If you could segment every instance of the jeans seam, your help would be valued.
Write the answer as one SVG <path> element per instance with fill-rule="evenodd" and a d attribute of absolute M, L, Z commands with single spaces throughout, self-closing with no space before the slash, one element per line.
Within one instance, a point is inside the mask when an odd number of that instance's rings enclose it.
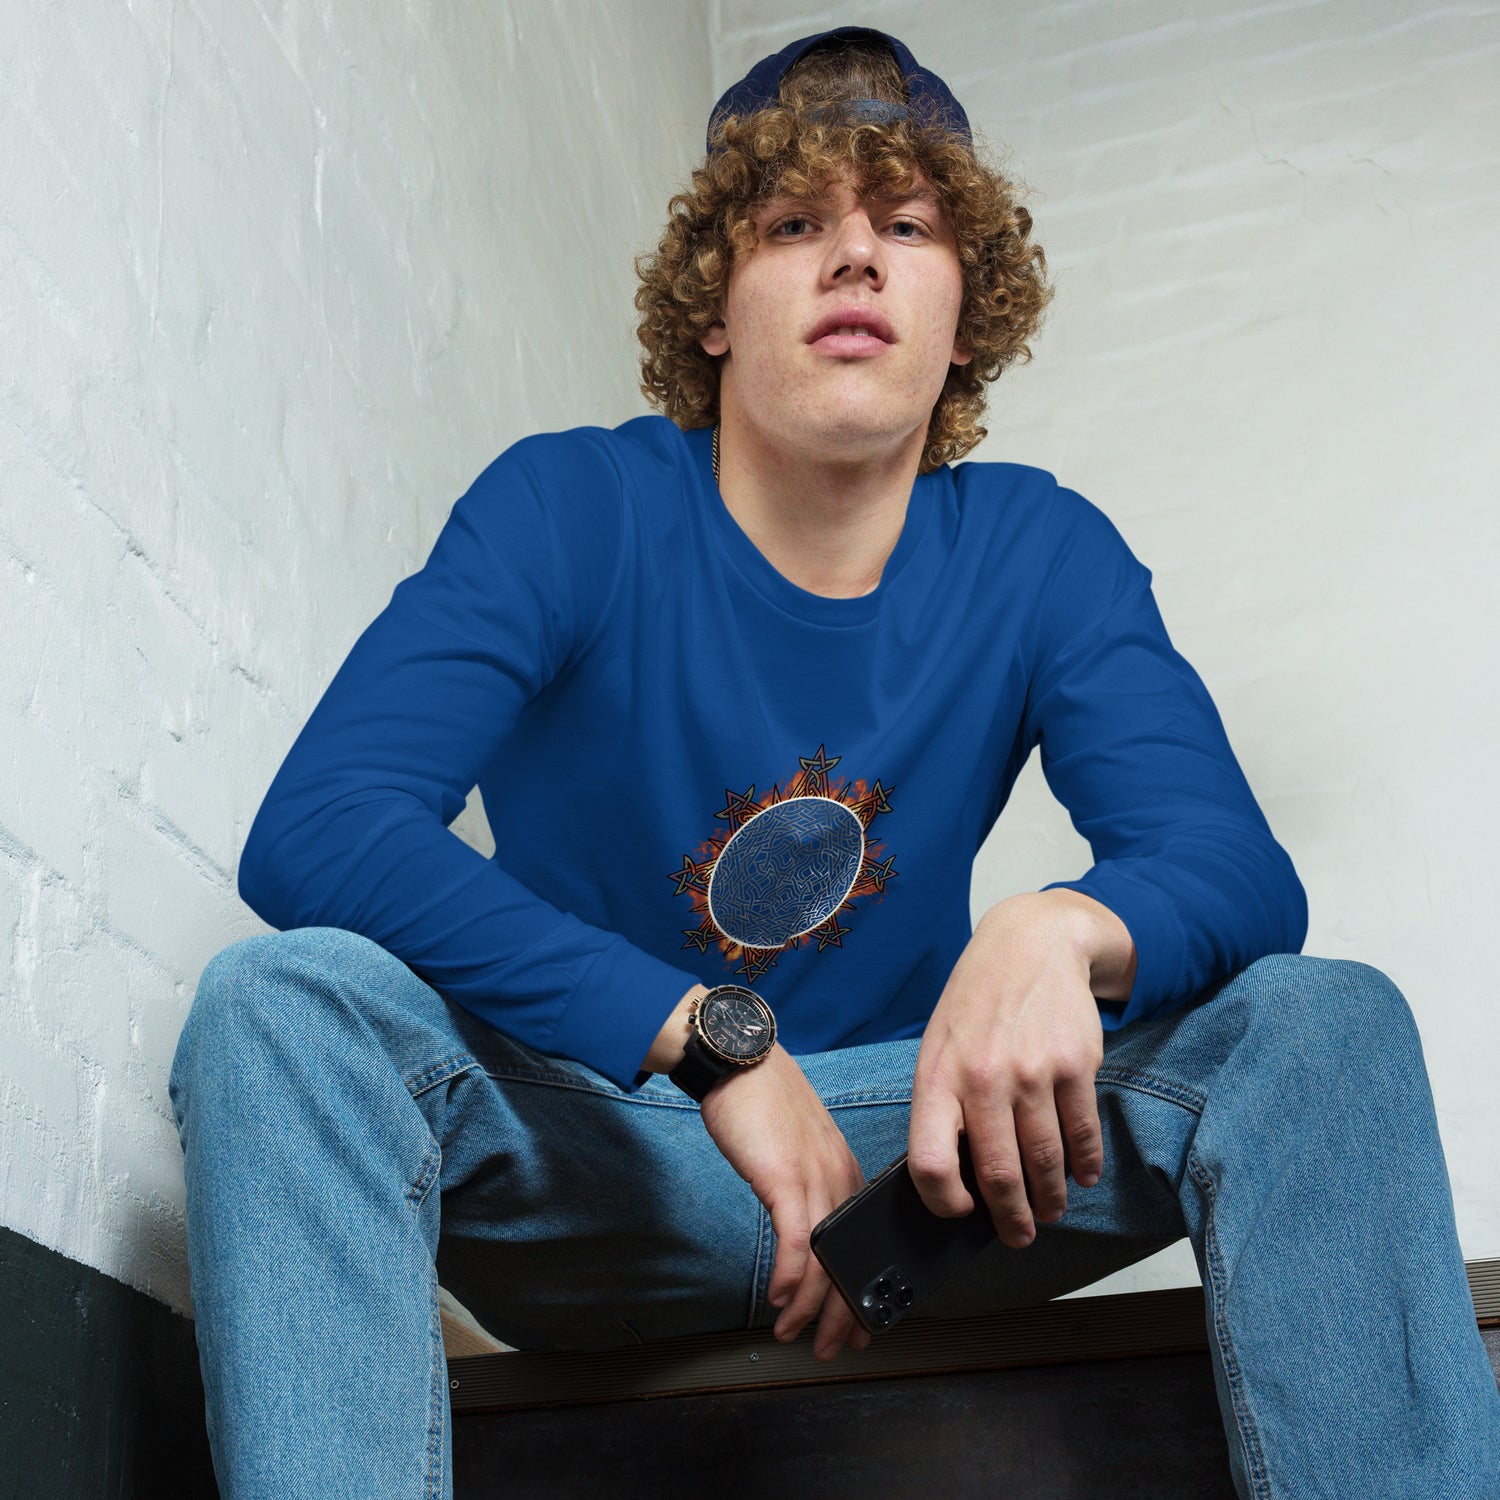
<path fill-rule="evenodd" d="M 496 1069 L 487 1067 L 469 1051 L 446 1058 L 404 1078 L 403 1083 L 413 1098 L 476 1067 L 493 1081 L 518 1083 L 565 1089 L 641 1106 L 692 1110 L 697 1106 L 685 1097 L 680 1099 L 645 1097 L 598 1086 L 562 1073 L 518 1068 Z"/>
<path fill-rule="evenodd" d="M 402 1079 L 404 1085 L 413 1097 L 425 1092 L 478 1065 L 477 1061 L 469 1051 L 450 1056 Z"/>
<path fill-rule="evenodd" d="M 1186 1107 L 1201 1115 L 1207 1104 L 1206 1094 L 1178 1083 L 1135 1069 L 1106 1065 L 1099 1069 L 1095 1079 L 1096 1084 L 1115 1084 L 1140 1092 L 1149 1093 L 1166 1101 Z"/>
<path fill-rule="evenodd" d="M 622 1103 L 643 1107 L 696 1110 L 698 1106 L 684 1094 L 680 1099 L 648 1097 L 618 1089 L 601 1087 L 574 1076 L 558 1073 L 515 1068 L 495 1069 L 481 1065 L 482 1070 L 492 1081 L 531 1084 L 585 1093 Z"/>
<path fill-rule="evenodd" d="M 1259 1500 L 1272 1500 L 1263 1451 L 1249 1408 L 1244 1382 L 1228 1327 L 1225 1299 L 1226 1278 L 1215 1229 L 1216 1190 L 1212 1177 L 1194 1153 L 1190 1152 L 1187 1161 L 1188 1170 L 1203 1196 L 1207 1206 L 1203 1243 L 1205 1290 L 1209 1300 L 1214 1335 L 1232 1402 L 1236 1426 L 1245 1453 L 1247 1472 L 1253 1494 Z"/>
<path fill-rule="evenodd" d="M 423 1500 L 440 1500 L 442 1491 L 444 1443 L 443 1403 L 444 1393 L 442 1382 L 446 1379 L 446 1352 L 443 1342 L 437 1278 L 434 1274 L 430 1282 L 432 1325 L 432 1372 L 431 1410 L 429 1426 L 427 1475 Z"/>
<path fill-rule="evenodd" d="M 698 1107 L 685 1096 L 681 1099 L 661 1098 L 602 1087 L 565 1073 L 516 1067 L 496 1068 L 487 1067 L 469 1051 L 448 1057 L 404 1078 L 405 1087 L 414 1097 L 477 1065 L 493 1081 L 532 1084 L 586 1093 L 640 1106 L 676 1109 L 693 1109 Z M 855 1107 L 910 1104 L 910 1093 L 906 1090 L 856 1090 L 829 1095 L 824 1101 L 826 1108 Z"/>
<path fill-rule="evenodd" d="M 430 1143 L 429 1150 L 417 1177 L 407 1192 L 407 1200 L 414 1213 L 419 1211 L 432 1187 L 438 1179 L 441 1170 L 442 1154 L 440 1146 L 435 1140 Z"/>
<path fill-rule="evenodd" d="M 910 1090 L 902 1090 L 895 1093 L 887 1091 L 876 1091 L 858 1092 L 830 1095 L 823 1100 L 825 1107 L 829 1109 L 910 1104 Z"/>
<path fill-rule="evenodd" d="M 758 1205 L 757 1224 L 757 1236 L 750 1291 L 750 1303 L 747 1316 L 746 1329 L 756 1328 L 756 1318 L 762 1302 L 762 1285 L 764 1261 L 769 1223 L 769 1214 L 763 1205 Z"/>

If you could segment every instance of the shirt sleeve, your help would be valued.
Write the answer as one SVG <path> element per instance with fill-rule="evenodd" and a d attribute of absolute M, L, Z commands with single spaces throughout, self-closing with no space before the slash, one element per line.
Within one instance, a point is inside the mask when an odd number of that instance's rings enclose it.
<path fill-rule="evenodd" d="M 255 912 L 274 927 L 329 926 L 360 933 L 387 949 L 437 989 L 524 1045 L 580 1061 L 628 1088 L 664 1019 L 696 979 L 539 898 L 505 871 L 503 849 L 488 860 L 447 829 L 526 704 L 586 646 L 605 615 L 622 563 L 623 483 L 602 442 L 576 433 L 526 439 L 493 462 L 455 507 L 424 568 L 398 586 L 389 604 L 357 641 L 280 768 L 254 821 L 239 868 L 239 893 Z"/>
<path fill-rule="evenodd" d="M 1267 953 L 1299 951 L 1307 933 L 1306 898 L 1290 859 L 1274 838 L 1233 753 L 1217 711 L 1200 677 L 1173 648 L 1151 592 L 1151 577 L 1103 514 L 1074 493 L 1058 491 L 1049 568 L 1040 599 L 1035 663 L 1023 730 L 1039 746 L 1046 780 L 1091 848 L 1095 864 L 1079 879 L 1047 887 L 1079 890 L 1119 915 L 1135 942 L 1138 970 L 1127 1002 L 1099 1006 L 1106 1030 L 1175 1009 Z"/>

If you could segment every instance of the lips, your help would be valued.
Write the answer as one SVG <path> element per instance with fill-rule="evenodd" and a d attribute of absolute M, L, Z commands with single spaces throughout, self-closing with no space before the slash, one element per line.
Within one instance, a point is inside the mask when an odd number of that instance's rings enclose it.
<path fill-rule="evenodd" d="M 873 338 L 885 344 L 895 343 L 895 332 L 888 320 L 873 308 L 848 306 L 830 310 L 815 326 L 806 339 L 810 345 L 830 336 L 849 338 Z"/>

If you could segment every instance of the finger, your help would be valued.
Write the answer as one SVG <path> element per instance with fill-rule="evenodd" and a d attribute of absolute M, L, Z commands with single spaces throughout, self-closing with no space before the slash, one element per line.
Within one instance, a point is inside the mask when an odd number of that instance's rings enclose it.
<path fill-rule="evenodd" d="M 776 1308 L 786 1308 L 804 1280 L 811 1259 L 809 1247 L 810 1223 L 805 1211 L 777 1205 L 768 1205 L 776 1238 L 776 1253 L 767 1294 L 769 1303 Z M 810 1309 L 802 1321 L 812 1314 Z"/>
<path fill-rule="evenodd" d="M 1093 1076 L 1061 1084 L 1056 1093 L 1057 1112 L 1066 1144 L 1068 1166 L 1074 1179 L 1080 1186 L 1089 1187 L 1099 1181 L 1103 1168 L 1102 1132 L 1098 1115 L 1097 1094 Z"/>
<path fill-rule="evenodd" d="M 794 1340 L 824 1304 L 830 1293 L 830 1281 L 817 1260 L 810 1260 L 802 1278 L 775 1322 L 774 1333 L 777 1338 L 784 1341 Z M 835 1300 L 842 1301 L 835 1292 Z"/>
<path fill-rule="evenodd" d="M 852 1311 L 836 1289 L 831 1289 L 824 1301 L 814 1342 L 814 1355 L 821 1360 L 832 1360 L 850 1340 L 856 1325 L 856 1320 Z"/>
<path fill-rule="evenodd" d="M 931 1212 L 941 1217 L 960 1217 L 972 1211 L 975 1204 L 960 1175 L 957 1141 L 964 1119 L 959 1101 L 948 1093 L 934 1099 L 929 1092 L 918 1090 L 913 1100 L 908 1143 L 908 1170 L 923 1202 Z"/>
<path fill-rule="evenodd" d="M 1048 1093 L 1039 1097 L 1018 1101 L 1015 1116 L 1018 1147 L 1032 1211 L 1038 1222 L 1051 1223 L 1060 1220 L 1065 1212 L 1067 1199 L 1064 1144 L 1053 1094 Z"/>
<path fill-rule="evenodd" d="M 976 1182 L 1001 1240 L 1014 1248 L 1024 1248 L 1035 1236 L 1035 1225 L 1027 1197 L 1025 1181 L 1018 1148 L 1014 1118 L 1010 1107 L 1001 1107 L 981 1113 L 976 1111 L 966 1116 L 966 1130 Z"/>

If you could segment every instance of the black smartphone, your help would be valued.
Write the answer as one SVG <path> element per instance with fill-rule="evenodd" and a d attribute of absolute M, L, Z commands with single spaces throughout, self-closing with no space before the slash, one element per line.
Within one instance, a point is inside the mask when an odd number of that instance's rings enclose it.
<path fill-rule="evenodd" d="M 931 1213 L 923 1203 L 908 1170 L 905 1152 L 819 1223 L 810 1236 L 812 1250 L 863 1326 L 873 1332 L 889 1328 L 997 1237 L 993 1222 L 976 1188 L 966 1143 L 959 1137 L 960 1173 L 977 1206 L 969 1215 L 944 1219 Z"/>

